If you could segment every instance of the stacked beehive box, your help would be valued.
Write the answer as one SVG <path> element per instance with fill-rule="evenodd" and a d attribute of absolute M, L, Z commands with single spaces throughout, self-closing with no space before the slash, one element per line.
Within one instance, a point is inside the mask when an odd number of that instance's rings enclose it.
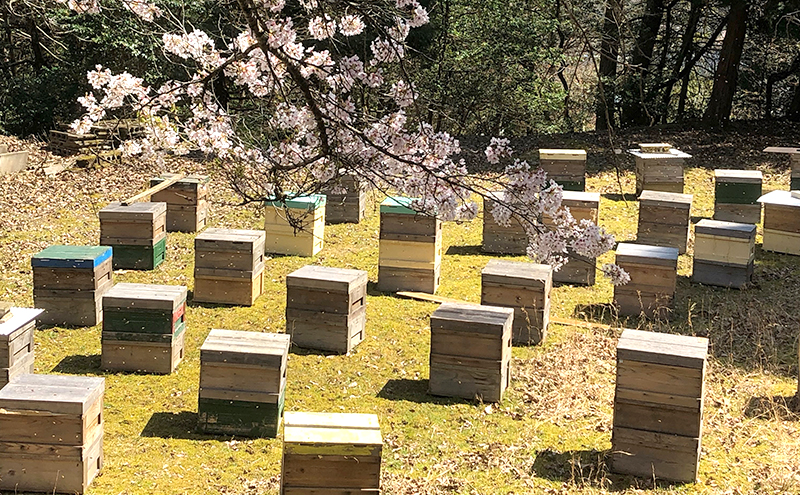
<path fill-rule="evenodd" d="M 549 320 L 550 298 L 553 274 L 552 268 L 548 265 L 502 260 L 490 260 L 481 273 L 481 304 L 485 305 L 512 308 L 514 312 L 512 331 L 512 342 L 522 344 L 538 344 L 545 339 Z"/>
<path fill-rule="evenodd" d="M 104 370 L 168 374 L 172 373 L 183 358 L 186 322 L 185 315 L 187 287 L 181 286 L 121 283 L 116 285 L 103 296 L 102 365 Z"/>
<path fill-rule="evenodd" d="M 586 150 L 558 149 L 539 149 L 539 159 L 540 166 L 547 174 L 547 178 L 553 180 L 562 186 L 565 191 L 585 191 L 585 178 L 587 155 Z"/>
<path fill-rule="evenodd" d="M 380 205 L 380 226 L 378 291 L 393 292 L 407 290 L 434 293 L 439 286 L 442 250 L 441 223 L 435 216 L 420 214 L 411 208 L 414 198 L 389 197 Z"/>
<path fill-rule="evenodd" d="M 201 302 L 251 306 L 262 293 L 264 285 L 263 276 L 265 262 L 264 257 L 265 235 L 264 231 L 211 228 L 195 237 L 194 301 Z"/>
<path fill-rule="evenodd" d="M 317 254 L 323 247 L 326 211 L 326 197 L 322 195 L 312 195 L 279 201 L 265 201 L 265 225 L 266 239 L 265 250 L 269 253 L 310 257 Z"/>
<path fill-rule="evenodd" d="M 570 284 L 591 285 L 595 284 L 596 259 L 578 255 L 573 249 L 568 249 L 569 262 L 553 273 L 553 282 Z M 586 220 L 599 225 L 599 213 L 600 193 L 567 191 L 563 190 L 562 207 L 566 207 L 577 221 Z M 550 228 L 554 227 L 554 223 L 549 216 L 543 215 L 543 223 Z"/>
<path fill-rule="evenodd" d="M 353 175 L 344 175 L 324 191 L 326 196 L 326 203 L 325 220 L 327 224 L 352 223 L 358 223 L 366 216 L 367 188 L 366 184 L 361 181 Z"/>
<path fill-rule="evenodd" d="M 84 326 L 93 326 L 102 321 L 102 295 L 113 285 L 112 248 L 104 246 L 67 246 L 59 245 L 46 248 L 32 257 L 33 285 L 34 306 L 44 310 L 44 314 L 39 318 L 42 323 Z"/>
<path fill-rule="evenodd" d="M 212 329 L 201 347 L 200 354 L 200 384 L 198 400 L 198 428 L 207 433 L 256 437 L 276 437 L 281 422 L 285 394 L 287 361 L 290 338 L 287 334 L 266 333 Z"/>
<path fill-rule="evenodd" d="M 795 195 L 796 192 L 784 191 L 772 191 L 757 200 L 764 206 L 763 234 L 763 250 L 787 254 L 800 255 L 800 194 Z"/>
<path fill-rule="evenodd" d="M 364 339 L 366 318 L 366 294 L 368 275 L 366 271 L 307 265 L 287 276 L 286 332 L 291 335 L 292 342 L 301 347 L 331 352 L 348 353 Z"/>
<path fill-rule="evenodd" d="M 617 373 L 612 440 L 612 467 L 615 472 L 651 479 L 655 478 L 680 482 L 695 482 L 701 448 L 705 367 L 708 347 L 708 339 L 625 329 L 617 346 Z"/>
<path fill-rule="evenodd" d="M 490 402 L 499 402 L 510 381 L 511 339 L 514 311 L 510 308 L 465 304 L 444 303 L 431 314 L 430 393 L 434 395 L 480 400 Z"/>
<path fill-rule="evenodd" d="M 126 269 L 149 270 L 154 269 L 164 261 L 166 249 L 166 217 L 167 205 L 163 203 L 151 203 L 144 202 L 125 205 L 118 203 L 112 203 L 100 210 L 99 214 L 101 235 L 100 240 L 100 245 L 113 247 L 113 269 Z"/>
<path fill-rule="evenodd" d="M 647 317 L 668 318 L 671 311 L 677 280 L 677 263 L 679 254 L 677 248 L 625 243 L 620 243 L 617 248 L 616 255 L 616 264 L 625 270 L 630 276 L 630 282 L 624 285 L 618 285 L 614 287 L 614 301 L 621 316 L 637 316 L 643 313 Z"/>
<path fill-rule="evenodd" d="M 42 313 L 41 309 L 4 307 L 0 307 L 0 388 L 19 376 L 24 374 L 33 373 L 34 367 L 34 336 L 37 317 Z"/>
<path fill-rule="evenodd" d="M 724 222 L 715 220 L 703 219 L 695 227 L 695 241 L 692 278 L 694 282 L 710 285 L 735 288 L 741 288 L 750 281 L 754 268 L 756 225 L 745 223 Z"/>
<path fill-rule="evenodd" d="M 800 148 L 786 147 L 767 147 L 764 152 L 787 154 L 790 156 L 790 190 L 800 190 Z"/>
<path fill-rule="evenodd" d="M 488 192 L 484 198 L 482 250 L 489 253 L 502 254 L 526 255 L 529 242 L 527 234 L 521 220 L 515 214 L 510 216 L 508 225 L 502 225 L 496 221 L 492 212 L 497 202 L 502 202 L 504 198 L 504 192 Z"/>
<path fill-rule="evenodd" d="M 714 219 L 723 221 L 756 224 L 761 221 L 761 206 L 758 202 L 758 198 L 762 195 L 762 184 L 763 176 L 761 171 L 735 170 L 715 170 L 715 204 Z"/>
<path fill-rule="evenodd" d="M 653 144 L 640 144 L 638 149 L 627 150 L 635 159 L 636 187 L 637 195 L 641 194 L 643 190 L 659 191 L 677 193 L 683 193 L 684 183 L 684 161 L 692 156 L 673 148 L 667 143 L 655 143 Z"/>
<path fill-rule="evenodd" d="M 104 378 L 58 375 L 41 375 L 27 374 L 19 377 L 0 390 L 0 490 L 9 492 L 84 493 L 102 467 L 104 427 L 103 404 Z"/>
<path fill-rule="evenodd" d="M 206 226 L 208 211 L 208 203 L 207 199 L 209 176 L 198 175 L 183 178 L 164 189 L 151 195 L 151 202 L 163 202 L 167 204 L 166 223 L 166 231 L 171 232 L 196 232 L 201 230 Z M 175 174 L 164 174 L 160 177 L 150 179 L 150 188 L 174 177 Z"/>
<path fill-rule="evenodd" d="M 382 439 L 377 414 L 329 413 L 285 412 L 281 485 L 281 495 L 298 495 L 379 494 L 382 450 Z"/>
<path fill-rule="evenodd" d="M 691 213 L 692 195 L 654 191 L 643 191 L 639 198 L 639 211 L 637 243 L 677 248 L 681 254 L 687 252 L 691 220 Z"/>

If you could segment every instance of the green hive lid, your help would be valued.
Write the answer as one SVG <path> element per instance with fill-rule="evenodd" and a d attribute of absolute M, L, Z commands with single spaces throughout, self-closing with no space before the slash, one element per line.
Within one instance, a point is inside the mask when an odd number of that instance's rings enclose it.
<path fill-rule="evenodd" d="M 380 213 L 386 213 L 409 214 L 415 215 L 421 213 L 411 207 L 412 203 L 419 200 L 419 198 L 400 197 L 388 197 L 380 204 Z"/>
<path fill-rule="evenodd" d="M 93 268 L 112 256 L 112 248 L 107 246 L 85 246 L 63 245 L 54 245 L 46 248 L 33 256 L 31 262 L 33 267 L 76 268 Z"/>
<path fill-rule="evenodd" d="M 267 206 L 273 206 L 279 208 L 285 207 L 295 209 L 314 209 L 326 205 L 326 196 L 323 194 L 313 194 L 306 196 L 299 196 L 281 201 L 275 200 L 266 200 L 264 204 Z"/>

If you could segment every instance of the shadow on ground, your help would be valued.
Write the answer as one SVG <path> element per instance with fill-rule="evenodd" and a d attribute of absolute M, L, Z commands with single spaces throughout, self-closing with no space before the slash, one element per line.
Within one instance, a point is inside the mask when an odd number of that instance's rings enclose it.
<path fill-rule="evenodd" d="M 445 405 L 468 403 L 466 404 L 472 404 L 476 402 L 460 398 L 450 397 L 440 397 L 429 394 L 429 380 L 425 379 L 416 380 L 410 379 L 389 379 L 376 396 L 384 399 L 396 401 L 406 401 L 418 403 L 427 403 Z"/>
<path fill-rule="evenodd" d="M 796 421 L 800 420 L 800 401 L 797 396 L 762 396 L 758 397 L 751 397 L 744 409 L 745 416 L 751 418 L 758 418 L 770 420 L 787 420 Z"/>
<path fill-rule="evenodd" d="M 83 375 L 86 374 L 102 374 L 101 365 L 101 354 L 93 354 L 91 355 L 73 355 L 65 357 L 50 371 L 54 373 L 75 374 Z"/>
<path fill-rule="evenodd" d="M 193 440 L 201 440 L 218 439 L 223 441 L 231 437 L 223 436 L 217 436 L 204 434 L 197 431 L 198 415 L 195 411 L 181 411 L 176 413 L 168 412 L 155 412 L 148 421 L 141 433 L 141 437 L 148 437 L 169 438 Z"/>

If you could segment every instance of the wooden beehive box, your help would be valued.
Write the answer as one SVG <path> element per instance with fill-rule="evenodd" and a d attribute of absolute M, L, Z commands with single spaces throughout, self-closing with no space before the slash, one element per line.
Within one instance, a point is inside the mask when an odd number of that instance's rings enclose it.
<path fill-rule="evenodd" d="M 41 309 L 10 307 L 0 322 L 0 388 L 19 376 L 25 374 L 34 373 L 34 339 L 36 320 L 42 313 Z"/>
<path fill-rule="evenodd" d="M 382 450 L 382 438 L 377 414 L 286 412 L 284 419 L 283 453 L 281 475 L 281 495 L 322 494 L 379 494 Z"/>
<path fill-rule="evenodd" d="M 788 154 L 790 158 L 790 190 L 800 190 L 800 148 L 790 147 L 768 147 L 763 150 L 765 152 Z"/>
<path fill-rule="evenodd" d="M 787 254 L 800 255 L 800 198 L 795 198 L 790 191 L 773 191 L 757 199 L 764 206 L 763 233 L 763 250 Z"/>
<path fill-rule="evenodd" d="M 565 191 L 585 191 L 585 179 L 587 155 L 586 150 L 564 149 L 539 149 L 539 165 L 547 174 L 547 179 L 551 179 L 561 185 Z"/>
<path fill-rule="evenodd" d="M 292 343 L 304 348 L 343 353 L 348 353 L 365 338 L 366 308 L 366 295 L 368 276 L 366 271 L 307 265 L 287 276 L 286 332 L 291 335 Z"/>
<path fill-rule="evenodd" d="M 691 220 L 691 213 L 692 195 L 654 191 L 642 191 L 639 197 L 639 211 L 637 243 L 677 248 L 681 254 L 687 252 Z"/>
<path fill-rule="evenodd" d="M 504 192 L 498 191 L 496 192 L 488 192 L 484 197 L 482 244 L 482 250 L 487 253 L 500 254 L 526 255 L 529 241 L 524 225 L 518 217 L 512 214 L 507 225 L 503 225 L 496 221 L 492 212 L 497 202 L 503 202 Z"/>
<path fill-rule="evenodd" d="M 309 257 L 315 255 L 323 248 L 326 210 L 326 199 L 324 195 L 315 194 L 308 196 L 297 197 L 283 201 L 265 201 L 265 226 L 266 238 L 265 251 L 269 253 Z"/>
<path fill-rule="evenodd" d="M 679 193 L 683 193 L 684 183 L 684 161 L 692 156 L 673 148 L 665 143 L 656 143 L 654 144 L 640 144 L 638 149 L 632 149 L 627 152 L 635 157 L 636 189 L 638 195 L 645 190 Z"/>
<path fill-rule="evenodd" d="M 152 270 L 165 260 L 166 244 L 166 203 L 149 203 L 141 202 L 124 206 L 120 203 L 112 203 L 100 210 L 99 215 L 101 231 L 100 244 L 113 247 L 113 269 Z"/>
<path fill-rule="evenodd" d="M 740 289 L 749 282 L 754 269 L 756 225 L 747 223 L 738 223 L 704 219 L 695 225 L 695 240 L 692 281 L 699 283 Z"/>
<path fill-rule="evenodd" d="M 200 349 L 200 385 L 198 399 L 198 429 L 207 433 L 255 437 L 277 437 L 283 411 L 286 381 L 286 374 L 290 335 L 282 334 L 212 329 Z"/>
<path fill-rule="evenodd" d="M 209 177 L 202 175 L 193 175 L 182 179 L 163 190 L 155 193 L 151 197 L 151 202 L 167 202 L 166 228 L 167 232 L 196 232 L 202 230 L 206 224 L 208 212 L 208 203 L 207 199 Z M 155 186 L 175 176 L 168 173 L 150 180 L 150 188 Z"/>
<path fill-rule="evenodd" d="M 195 238 L 195 266 L 194 275 L 195 283 L 193 297 L 193 301 L 221 304 L 252 305 L 263 292 L 264 250 L 266 235 L 264 231 L 214 228 L 206 230 Z"/>
<path fill-rule="evenodd" d="M 569 262 L 558 270 L 553 272 L 553 282 L 565 284 L 594 285 L 596 270 L 596 259 L 579 255 L 568 247 Z M 599 213 L 600 193 L 568 191 L 564 190 L 562 194 L 562 207 L 568 208 L 573 217 L 577 221 L 587 220 L 597 225 L 599 224 Z M 543 215 L 543 223 L 550 228 L 555 227 L 552 218 L 547 215 Z"/>
<path fill-rule="evenodd" d="M 389 197 L 380 204 L 380 227 L 378 279 L 378 291 L 393 292 L 407 290 L 434 293 L 439 286 L 442 250 L 441 221 L 434 216 L 422 214 L 412 209 L 415 198 Z"/>
<path fill-rule="evenodd" d="M 627 243 L 619 243 L 616 252 L 616 264 L 625 270 L 630 276 L 630 282 L 624 285 L 618 285 L 614 287 L 614 301 L 621 316 L 636 316 L 643 314 L 647 317 L 668 318 L 671 311 L 677 280 L 677 263 L 679 254 L 677 248 Z"/>
<path fill-rule="evenodd" d="M 45 310 L 39 319 L 44 324 L 58 324 L 82 326 L 92 326 L 102 321 L 102 294 L 113 285 L 112 248 L 104 246 L 69 246 L 60 245 L 48 247 L 31 258 L 33 277 L 33 288 L 34 306 Z"/>
<path fill-rule="evenodd" d="M 185 315 L 187 288 L 183 286 L 119 283 L 103 295 L 102 366 L 104 370 L 168 374 L 172 373 L 183 358 L 186 323 Z"/>
<path fill-rule="evenodd" d="M 353 223 L 359 223 L 366 215 L 367 193 L 368 188 L 366 183 L 361 181 L 353 175 L 345 175 L 325 188 L 324 193 L 326 196 L 326 207 L 325 218 L 326 224 Z"/>
<path fill-rule="evenodd" d="M 434 395 L 472 399 L 490 402 L 500 402 L 510 380 L 511 340 L 514 312 L 512 308 L 466 304 L 444 303 L 431 314 L 430 393 Z"/>
<path fill-rule="evenodd" d="M 762 195 L 762 187 L 763 175 L 761 171 L 738 170 L 715 170 L 715 203 L 714 220 L 758 224 L 761 220 L 761 206 L 757 199 Z"/>
<path fill-rule="evenodd" d="M 617 346 L 617 373 L 612 440 L 612 469 L 616 472 L 650 479 L 654 478 L 680 482 L 696 482 L 698 464 L 701 448 L 704 387 L 708 340 L 702 338 L 625 329 Z"/>
<path fill-rule="evenodd" d="M 13 492 L 84 493 L 103 465 L 103 441 L 104 421 L 103 408 L 104 378 L 60 375 L 39 375 L 29 374 L 18 377 L 0 390 L 0 482 L 0 490 Z"/>
<path fill-rule="evenodd" d="M 481 273 L 481 304 L 485 305 L 505 307 L 514 309 L 514 316 L 512 328 L 512 339 L 514 343 L 525 344 L 538 344 L 546 338 L 548 324 L 553 273 L 552 268 L 548 265 L 495 259 L 489 261 Z"/>

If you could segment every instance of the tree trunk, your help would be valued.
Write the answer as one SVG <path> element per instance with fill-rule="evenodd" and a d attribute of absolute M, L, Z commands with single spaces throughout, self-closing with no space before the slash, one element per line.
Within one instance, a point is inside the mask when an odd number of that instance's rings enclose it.
<path fill-rule="evenodd" d="M 672 97 L 672 91 L 675 83 L 679 80 L 678 76 L 686 60 L 690 53 L 702 13 L 702 8 L 706 5 L 706 0 L 692 0 L 689 16 L 682 38 L 681 48 L 675 60 L 670 78 L 667 82 L 662 98 L 663 118 L 663 123 L 668 123 L 669 109 Z M 681 93 L 684 92 L 682 87 Z"/>
<path fill-rule="evenodd" d="M 720 53 L 720 57 L 715 75 L 711 96 L 703 118 L 704 123 L 711 125 L 721 125 L 729 120 L 732 108 L 733 99 L 737 85 L 738 69 L 743 50 L 747 23 L 748 3 L 744 0 L 732 0 L 725 36 Z"/>
<path fill-rule="evenodd" d="M 787 115 L 788 120 L 795 122 L 800 122 L 800 81 L 795 87 L 795 90 L 793 96 Z"/>
<path fill-rule="evenodd" d="M 602 32 L 602 40 L 600 52 L 598 100 L 596 110 L 596 130 L 605 130 L 614 125 L 616 90 L 617 60 L 619 53 L 619 21 L 621 14 L 621 5 L 619 0 L 608 0 L 605 9 L 605 17 Z"/>
<path fill-rule="evenodd" d="M 663 0 L 647 0 L 640 28 L 635 42 L 631 64 L 632 75 L 630 84 L 631 94 L 623 108 L 622 118 L 624 125 L 645 125 L 649 123 L 649 117 L 646 103 L 644 99 L 646 79 L 650 67 L 657 38 L 665 9 Z"/>

